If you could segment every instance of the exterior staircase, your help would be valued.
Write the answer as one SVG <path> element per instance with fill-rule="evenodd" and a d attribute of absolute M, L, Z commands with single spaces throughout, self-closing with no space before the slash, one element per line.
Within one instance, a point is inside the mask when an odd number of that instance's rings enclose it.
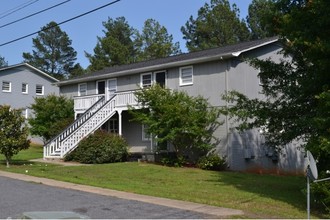
<path fill-rule="evenodd" d="M 116 95 L 114 95 L 108 100 L 103 96 L 97 101 L 89 108 L 60 134 L 54 138 L 44 145 L 44 158 L 62 158 L 77 147 L 80 141 L 87 136 L 95 131 L 99 128 L 109 119 L 116 113 L 115 105 L 116 103 Z"/>

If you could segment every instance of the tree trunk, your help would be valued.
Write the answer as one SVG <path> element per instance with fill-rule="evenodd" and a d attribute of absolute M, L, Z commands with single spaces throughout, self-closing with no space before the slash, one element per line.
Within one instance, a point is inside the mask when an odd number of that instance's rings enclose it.
<path fill-rule="evenodd" d="M 10 166 L 9 161 L 10 163 L 10 158 L 8 157 L 6 157 L 6 167 L 9 168 Z"/>

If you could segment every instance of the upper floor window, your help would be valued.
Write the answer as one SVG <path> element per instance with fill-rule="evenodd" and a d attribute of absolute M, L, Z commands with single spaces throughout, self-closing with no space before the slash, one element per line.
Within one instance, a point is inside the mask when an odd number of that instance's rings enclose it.
<path fill-rule="evenodd" d="M 185 67 L 181 67 L 180 70 L 180 85 L 189 85 L 193 84 L 193 68 L 192 66 L 189 66 Z"/>
<path fill-rule="evenodd" d="M 151 73 L 147 73 L 145 74 L 141 74 L 141 86 L 142 88 L 149 87 L 152 85 L 152 75 Z"/>
<path fill-rule="evenodd" d="M 44 86 L 42 85 L 36 85 L 36 95 L 44 95 Z"/>
<path fill-rule="evenodd" d="M 2 91 L 5 92 L 11 92 L 11 82 L 7 81 L 3 81 L 2 84 Z"/>
<path fill-rule="evenodd" d="M 115 79 L 109 79 L 108 82 L 108 91 L 110 95 L 112 95 L 116 93 L 117 89 L 117 80 Z"/>
<path fill-rule="evenodd" d="M 22 83 L 22 93 L 24 94 L 28 94 L 28 84 L 26 83 Z"/>
<path fill-rule="evenodd" d="M 83 96 L 87 95 L 87 83 L 81 83 L 83 84 L 78 84 L 78 96 Z"/>

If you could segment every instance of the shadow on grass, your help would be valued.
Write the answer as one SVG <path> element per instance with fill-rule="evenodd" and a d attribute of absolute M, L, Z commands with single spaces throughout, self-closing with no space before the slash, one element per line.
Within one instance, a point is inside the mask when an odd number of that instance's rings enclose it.
<path fill-rule="evenodd" d="M 234 172 L 226 172 L 226 175 L 221 175 L 221 173 L 218 174 L 216 180 L 208 180 L 214 182 L 219 182 L 220 185 L 224 183 L 235 187 L 240 190 L 258 195 L 258 196 L 271 199 L 284 202 L 302 211 L 302 212 L 306 211 L 306 178 L 303 176 L 280 176 L 282 175 L 257 174 Z M 315 208 L 314 210 L 312 209 L 314 215 L 321 218 L 324 218 L 325 214 Z M 313 201 L 311 201 L 311 207 L 313 207 Z M 275 207 L 268 207 L 271 208 L 277 208 Z"/>
<path fill-rule="evenodd" d="M 10 166 L 19 166 L 30 165 L 34 165 L 37 163 L 27 160 L 11 160 L 10 162 Z M 6 160 L 0 160 L 0 165 L 6 166 Z"/>

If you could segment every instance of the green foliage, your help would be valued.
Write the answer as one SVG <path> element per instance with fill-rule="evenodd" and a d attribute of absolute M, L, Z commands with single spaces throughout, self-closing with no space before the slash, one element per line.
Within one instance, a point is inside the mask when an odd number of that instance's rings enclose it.
<path fill-rule="evenodd" d="M 72 99 L 69 99 L 63 96 L 57 96 L 53 94 L 45 97 L 35 98 L 35 103 L 30 106 L 35 116 L 29 119 L 29 123 L 31 127 L 31 134 L 36 135 L 42 137 L 44 142 L 48 141 L 55 136 L 73 121 L 74 118 L 73 101 Z"/>
<path fill-rule="evenodd" d="M 93 164 L 110 163 L 126 161 L 128 154 L 128 145 L 125 140 L 121 137 L 115 134 L 108 133 L 99 129 L 98 131 L 84 139 L 79 143 L 78 147 L 64 159 L 69 160 L 77 161 L 82 163 Z"/>
<path fill-rule="evenodd" d="M 0 56 L 0 68 L 3 67 L 4 67 L 8 66 L 8 62 L 6 61 L 4 57 Z"/>
<path fill-rule="evenodd" d="M 134 44 L 132 39 L 135 35 L 136 30 L 129 26 L 129 25 L 124 17 L 119 17 L 114 20 L 112 18 L 108 18 L 108 21 L 103 23 L 105 30 L 103 31 L 105 35 L 104 37 L 98 37 L 98 42 L 94 49 L 94 55 L 85 52 L 86 57 L 88 58 L 90 63 L 89 70 L 93 71 L 100 70 L 106 67 L 121 65 L 126 64 L 133 62 L 135 55 Z"/>
<path fill-rule="evenodd" d="M 137 37 L 135 41 L 135 45 L 138 51 L 136 60 L 139 61 L 149 60 L 151 59 L 167 57 L 171 55 L 175 55 L 181 53 L 179 43 L 180 42 L 172 43 L 173 39 L 173 36 L 168 34 L 167 29 L 159 24 L 156 20 L 152 19 L 147 19 L 144 24 L 141 34 L 137 32 Z"/>
<path fill-rule="evenodd" d="M 196 19 L 191 16 L 187 22 L 186 22 L 185 26 L 181 27 L 181 31 L 183 34 L 183 38 L 187 41 L 186 46 L 189 51 L 193 51 L 223 46 L 240 42 L 248 40 L 250 38 L 250 34 L 245 21 L 240 19 L 239 10 L 234 3 L 231 8 L 228 0 L 211 0 L 210 4 L 207 3 L 202 7 L 198 10 L 198 15 Z"/>
<path fill-rule="evenodd" d="M 275 35 L 274 31 L 272 29 L 272 19 L 275 17 L 273 16 L 276 11 L 275 5 L 273 0 L 253 0 L 248 9 L 247 23 L 249 28 L 250 28 L 251 34 L 252 39 L 263 39 L 267 37 L 271 37 Z"/>
<path fill-rule="evenodd" d="M 330 151 L 330 123 L 329 119 L 330 93 L 330 77 L 328 73 L 330 68 L 330 41 L 328 28 L 330 24 L 330 9 L 328 0 L 299 1 L 275 0 L 276 12 L 273 18 L 272 27 L 281 38 L 283 49 L 282 54 L 290 57 L 279 62 L 268 60 L 252 60 L 251 64 L 260 71 L 259 76 L 263 82 L 262 91 L 266 98 L 262 100 L 250 99 L 240 93 L 231 93 L 226 98 L 237 105 L 229 109 L 229 113 L 243 122 L 241 128 L 263 127 L 267 128 L 266 139 L 268 145 L 275 146 L 282 146 L 296 139 L 303 140 L 306 144 L 306 148 L 312 152 L 314 156 L 319 162 L 317 165 L 320 172 L 329 169 Z M 325 193 L 326 198 L 330 196 Z"/>
<path fill-rule="evenodd" d="M 219 113 L 218 109 L 209 105 L 207 100 L 200 96 L 196 97 L 190 97 L 185 92 L 163 88 L 158 85 L 153 85 L 152 87 L 146 88 L 136 92 L 137 100 L 142 107 L 142 110 L 135 110 L 130 107 L 130 112 L 133 116 L 133 120 L 141 123 L 147 125 L 148 129 L 147 132 L 155 137 L 156 141 L 161 144 L 168 142 L 173 146 L 179 157 L 187 154 L 187 153 L 199 155 L 200 154 L 204 154 L 213 147 L 212 141 L 216 140 L 213 133 L 220 124 L 218 121 Z"/>
<path fill-rule="evenodd" d="M 223 170 L 226 168 L 226 160 L 218 155 L 214 153 L 210 153 L 212 154 L 209 154 L 200 158 L 198 161 L 197 166 L 198 167 L 205 170 L 212 170 L 216 171 Z"/>
<path fill-rule="evenodd" d="M 56 22 L 52 21 L 45 26 L 41 28 L 41 32 L 39 32 L 37 37 L 33 39 L 33 47 L 37 50 L 33 50 L 32 53 L 23 53 L 24 61 L 40 69 L 56 78 L 61 79 L 68 78 L 70 74 L 70 71 L 73 67 L 76 60 L 77 53 L 71 46 L 72 42 L 69 38 L 67 34 L 60 29 Z"/>
<path fill-rule="evenodd" d="M 326 181 L 314 183 L 311 184 L 311 200 L 313 201 L 312 205 L 317 207 L 320 210 L 324 210 L 327 212 L 327 216 L 323 216 L 326 218 L 330 218 L 330 181 L 328 180 Z M 329 174 L 327 175 L 324 171 L 319 174 L 319 179 L 328 178 L 329 178 Z"/>
<path fill-rule="evenodd" d="M 168 155 L 169 156 L 164 156 L 160 161 L 161 164 L 165 166 L 182 167 L 186 164 L 187 161 L 186 160 L 183 156 L 175 156 L 175 157 Z"/>
<path fill-rule="evenodd" d="M 10 106 L 0 106 L 0 153 L 4 155 L 6 159 L 7 166 L 8 168 L 11 159 L 13 155 L 15 155 L 20 151 L 29 147 L 30 142 L 28 139 L 28 129 L 25 124 L 25 120 L 21 113 L 21 109 L 11 109 Z"/>

